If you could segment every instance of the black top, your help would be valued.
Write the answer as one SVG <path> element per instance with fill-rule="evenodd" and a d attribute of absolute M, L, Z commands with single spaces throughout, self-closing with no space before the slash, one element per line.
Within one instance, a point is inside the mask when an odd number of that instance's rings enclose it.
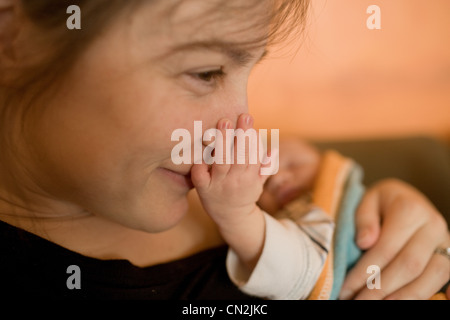
<path fill-rule="evenodd" d="M 230 280 L 226 272 L 225 261 L 227 250 L 226 246 L 210 249 L 182 259 L 167 263 L 142 268 L 132 265 L 128 260 L 101 260 L 81 255 L 33 234 L 0 221 L 0 297 L 43 298 L 70 299 L 158 299 L 162 300 L 183 299 L 227 300 L 248 299 L 255 299 L 240 292 Z M 77 283 L 76 278 L 79 274 L 80 289 L 73 288 Z M 79 272 L 68 267 L 73 265 L 78 266 Z"/>

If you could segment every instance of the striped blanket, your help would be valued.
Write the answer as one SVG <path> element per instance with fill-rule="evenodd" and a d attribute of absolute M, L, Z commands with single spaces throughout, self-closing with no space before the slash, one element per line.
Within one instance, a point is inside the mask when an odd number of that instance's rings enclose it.
<path fill-rule="evenodd" d="M 351 159 L 345 157 L 334 151 L 327 151 L 324 155 L 317 181 L 314 188 L 312 202 L 326 212 L 335 223 L 335 231 L 333 236 L 331 249 L 327 256 L 324 266 L 316 284 L 308 298 L 310 300 L 333 300 L 337 299 L 347 271 L 355 264 L 362 253 L 356 245 L 354 241 L 355 235 L 355 227 L 354 216 L 365 189 L 363 185 L 363 171 L 361 167 Z M 439 293 L 429 299 L 438 300 L 445 299 L 445 294 Z"/>

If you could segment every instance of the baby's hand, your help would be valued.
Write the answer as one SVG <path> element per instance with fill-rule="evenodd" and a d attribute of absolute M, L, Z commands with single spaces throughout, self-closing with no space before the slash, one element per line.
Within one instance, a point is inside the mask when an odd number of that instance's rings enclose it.
<path fill-rule="evenodd" d="M 249 147 L 238 151 L 239 146 L 234 144 L 227 144 L 234 147 L 234 164 L 227 163 L 225 151 L 223 154 L 223 164 L 213 163 L 210 170 L 206 164 L 194 165 L 191 171 L 192 182 L 196 188 L 204 208 L 217 225 L 220 233 L 224 239 L 250 273 L 253 270 L 262 252 L 265 241 L 265 218 L 263 212 L 255 203 L 262 193 L 264 183 L 268 176 L 260 176 L 261 164 L 257 156 L 256 164 L 249 164 Z M 253 126 L 253 120 L 250 115 L 241 115 L 237 122 L 237 128 L 245 131 Z M 223 137 L 226 137 L 225 129 L 232 129 L 231 121 L 227 120 L 220 120 L 217 126 L 222 133 Z M 241 154 L 245 164 L 240 164 L 236 161 Z M 222 145 L 227 146 L 226 140 Z"/>
<path fill-rule="evenodd" d="M 196 188 L 203 205 L 207 212 L 220 228 L 234 228 L 236 225 L 241 224 L 253 213 L 260 211 L 256 203 L 262 192 L 264 183 L 267 177 L 260 175 L 261 164 L 259 160 L 258 153 L 256 153 L 256 164 L 250 164 L 249 145 L 249 140 L 245 144 L 245 149 L 238 150 L 239 145 L 235 143 L 226 142 L 226 129 L 232 129 L 232 124 L 229 120 L 223 119 L 217 123 L 217 129 L 220 130 L 224 139 L 223 143 L 223 164 L 213 163 L 210 169 L 207 164 L 203 163 L 194 165 L 191 172 L 192 182 Z M 247 114 L 242 114 L 237 121 L 237 129 L 242 129 L 244 132 L 253 127 L 253 118 Z M 227 163 L 225 148 L 228 145 L 234 149 L 234 159 L 233 164 Z M 244 164 L 238 164 L 236 159 L 240 156 Z M 256 152 L 258 145 L 258 137 L 256 137 L 256 141 L 252 141 L 256 146 Z M 219 140 L 215 143 L 221 143 Z"/>

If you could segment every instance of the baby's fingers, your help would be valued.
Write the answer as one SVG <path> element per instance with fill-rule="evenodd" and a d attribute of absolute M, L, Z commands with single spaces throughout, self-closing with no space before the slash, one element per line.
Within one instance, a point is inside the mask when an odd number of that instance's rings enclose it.
<path fill-rule="evenodd" d="M 253 118 L 248 114 L 242 114 L 238 119 L 235 133 L 234 154 L 235 163 L 230 170 L 234 173 L 241 174 L 247 169 L 250 164 L 255 165 L 259 167 L 257 156 L 258 156 L 258 139 L 256 131 L 253 128 Z"/>
<path fill-rule="evenodd" d="M 218 131 L 215 140 L 215 148 L 214 153 L 215 161 L 212 165 L 211 172 L 212 178 L 216 181 L 222 181 L 227 175 L 230 169 L 230 162 L 228 154 L 231 152 L 230 147 L 232 145 L 230 141 L 227 140 L 226 129 L 232 129 L 232 124 L 230 120 L 226 119 L 223 119 L 218 122 L 217 127 Z"/>

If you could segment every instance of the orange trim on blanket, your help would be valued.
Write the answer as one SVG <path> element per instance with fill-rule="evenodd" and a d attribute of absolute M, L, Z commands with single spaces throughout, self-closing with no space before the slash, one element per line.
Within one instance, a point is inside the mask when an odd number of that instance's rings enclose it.
<path fill-rule="evenodd" d="M 338 208 L 346 179 L 353 163 L 351 159 L 343 157 L 338 153 L 334 151 L 329 151 L 324 154 L 316 183 L 314 187 L 313 198 L 313 202 L 320 207 L 334 219 Z"/>
<path fill-rule="evenodd" d="M 313 202 L 328 214 L 333 220 L 335 219 L 346 179 L 351 169 L 353 162 L 351 159 L 345 157 L 334 151 L 327 151 L 324 155 L 314 189 L 313 194 Z M 333 244 L 332 244 L 322 271 L 314 288 L 308 298 L 310 300 L 328 300 L 332 291 L 333 281 Z"/>
<path fill-rule="evenodd" d="M 431 300 L 448 300 L 446 296 L 446 294 L 441 292 L 442 293 L 438 293 L 434 295 L 429 299 Z"/>

